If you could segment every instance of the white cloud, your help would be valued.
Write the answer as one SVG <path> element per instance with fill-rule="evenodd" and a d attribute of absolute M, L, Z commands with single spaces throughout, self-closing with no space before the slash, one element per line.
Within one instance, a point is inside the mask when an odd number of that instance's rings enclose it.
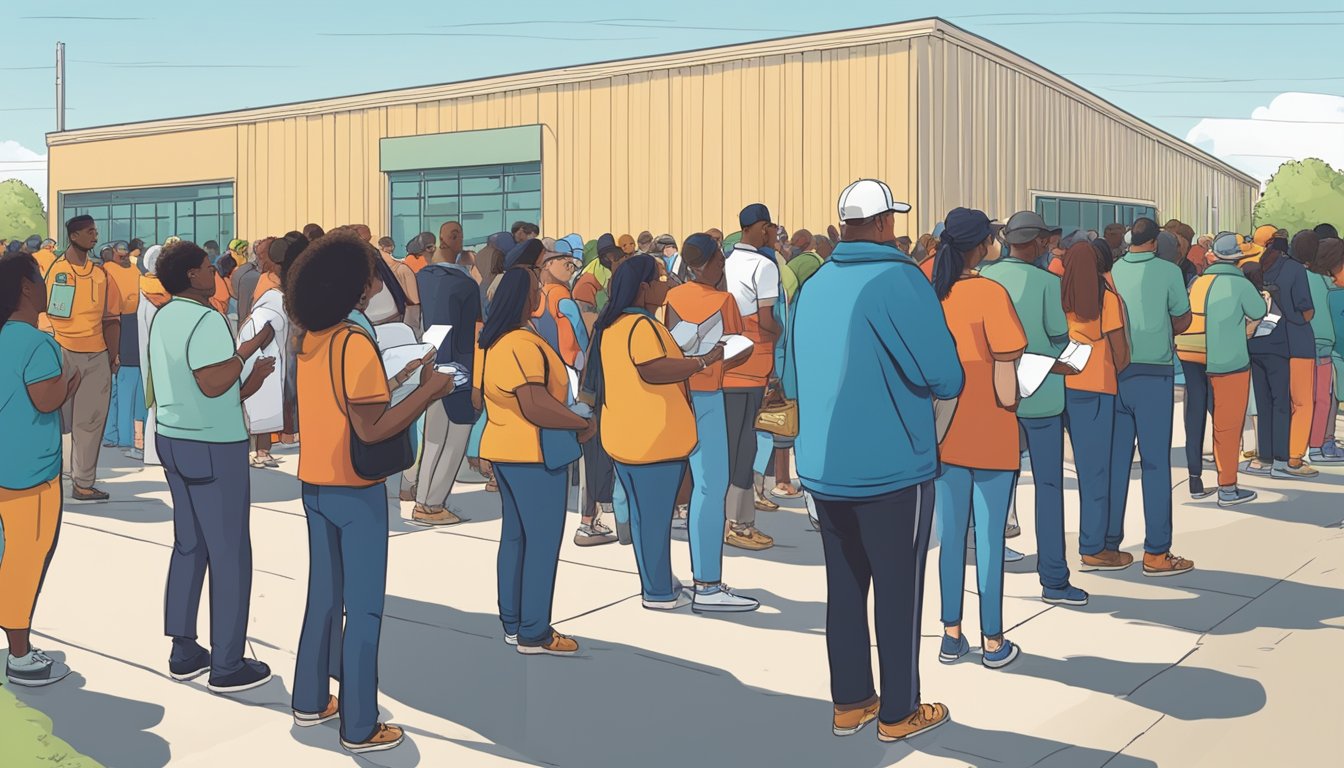
<path fill-rule="evenodd" d="M 47 155 L 37 153 L 11 140 L 0 140 L 0 181 L 7 179 L 18 179 L 34 189 L 46 205 L 47 194 Z"/>
<path fill-rule="evenodd" d="M 1265 182 L 1284 162 L 1312 157 L 1321 159 L 1338 169 L 1344 169 L 1344 97 L 1309 93 L 1284 93 L 1275 97 L 1268 106 L 1257 107 L 1248 118 L 1236 119 L 1208 118 L 1202 120 L 1187 133 L 1186 140 Z"/>

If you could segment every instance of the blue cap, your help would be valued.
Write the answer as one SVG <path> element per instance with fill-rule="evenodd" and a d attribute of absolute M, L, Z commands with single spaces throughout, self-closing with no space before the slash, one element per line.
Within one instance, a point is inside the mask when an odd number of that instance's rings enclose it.
<path fill-rule="evenodd" d="M 620 248 L 616 243 L 614 236 L 610 233 L 605 233 L 597 239 L 597 249 L 599 255 L 604 255 L 610 251 L 622 252 Z"/>
<path fill-rule="evenodd" d="M 554 252 L 561 255 L 573 257 L 574 255 L 574 250 L 572 244 L 567 240 L 561 239 L 555 241 L 554 248 Z"/>
<path fill-rule="evenodd" d="M 512 251 L 516 244 L 515 240 L 510 232 L 500 232 L 492 235 L 488 239 L 488 243 L 500 251 L 506 254 Z"/>
<path fill-rule="evenodd" d="M 741 228 L 745 229 L 759 222 L 763 221 L 768 223 L 772 222 L 771 215 L 768 208 L 763 204 L 759 203 L 755 203 L 745 207 L 739 214 L 739 223 Z"/>
<path fill-rule="evenodd" d="M 31 235 L 24 243 L 25 248 L 31 253 L 35 252 L 41 248 L 42 238 L 37 235 Z"/>
<path fill-rule="evenodd" d="M 517 267 L 530 267 L 537 266 L 540 258 L 545 249 L 544 244 L 538 239 L 533 238 L 516 245 L 506 254 L 504 265 L 505 270 Z"/>
<path fill-rule="evenodd" d="M 686 239 L 681 248 L 681 257 L 688 263 L 692 263 L 697 267 L 707 262 L 720 248 L 719 244 L 710 235 L 703 233 L 696 233 Z"/>

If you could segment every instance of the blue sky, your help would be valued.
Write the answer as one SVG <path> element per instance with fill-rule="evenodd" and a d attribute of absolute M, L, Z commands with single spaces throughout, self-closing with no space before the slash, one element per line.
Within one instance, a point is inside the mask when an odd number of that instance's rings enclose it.
<path fill-rule="evenodd" d="M 1244 0 L 1136 1 L 1133 9 L 1109 13 L 1075 1 L 1010 2 L 990 0 L 820 3 L 791 0 L 762 3 L 684 0 L 664 4 L 577 0 L 564 3 L 517 0 L 496 4 L 411 0 L 309 3 L 257 0 L 200 3 L 162 0 L 6 0 L 0 23 L 9 32 L 0 69 L 0 149 L 0 178 L 37 169 L 41 162 L 14 150 L 14 145 L 45 156 L 44 134 L 54 128 L 53 61 L 56 40 L 67 43 L 67 126 L 71 128 L 281 103 L 890 22 L 937 15 L 1032 59 L 1177 136 L 1187 137 L 1203 118 L 1247 119 L 1260 107 L 1260 122 L 1225 126 L 1228 133 L 1251 133 L 1250 141 L 1233 141 L 1200 126 L 1198 143 L 1255 173 L 1285 157 L 1327 153 L 1336 140 L 1344 146 L 1344 68 L 1344 5 L 1336 0 L 1284 0 L 1284 7 Z M 1314 94 L 1284 115 L 1270 103 L 1286 92 Z M 1296 133 L 1277 147 L 1276 130 Z"/>

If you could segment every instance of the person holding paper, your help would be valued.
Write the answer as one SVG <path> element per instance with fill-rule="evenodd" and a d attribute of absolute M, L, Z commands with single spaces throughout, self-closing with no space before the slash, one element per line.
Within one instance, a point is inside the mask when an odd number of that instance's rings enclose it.
<path fill-rule="evenodd" d="M 696 589 L 693 601 L 696 610 L 721 611 L 753 610 L 760 604 L 753 599 L 732 593 L 722 582 L 722 555 L 724 543 L 725 501 L 729 485 L 727 428 L 724 407 L 723 382 L 724 372 L 745 362 L 751 354 L 748 348 L 691 376 L 688 381 L 698 440 L 688 459 L 693 484 L 689 506 L 688 528 L 693 574 Z M 692 280 L 669 290 L 667 297 L 667 324 L 674 327 L 680 322 L 703 323 L 716 315 L 722 319 L 722 331 L 727 334 L 741 334 L 743 327 L 734 296 L 716 287 L 723 278 L 725 261 L 721 248 L 708 234 L 696 233 L 685 240 L 680 255 Z"/>
<path fill-rule="evenodd" d="M 1018 657 L 1020 648 L 1004 637 L 1002 610 L 1006 522 L 1019 466 L 1017 410 L 1019 394 L 1014 366 L 1027 347 L 1027 338 L 1007 292 L 1001 285 L 973 273 L 994 244 L 990 220 L 982 211 L 958 208 L 948 213 L 932 272 L 934 293 L 939 297 L 966 378 L 950 426 L 938 449 L 943 472 L 934 480 L 935 516 L 940 543 L 939 564 L 943 634 L 939 659 L 948 664 L 969 653 L 970 643 L 961 631 L 966 544 L 971 518 L 975 518 L 975 552 L 984 666 L 997 670 Z"/>
<path fill-rule="evenodd" d="M 267 289 L 249 305 L 249 313 L 240 327 L 238 340 L 240 347 L 255 338 L 268 325 L 275 336 L 273 342 L 257 353 L 275 358 L 277 372 L 267 378 L 260 389 L 244 402 L 244 409 L 255 448 L 251 463 L 252 468 L 276 468 L 280 465 L 271 453 L 272 434 L 285 432 L 285 381 L 291 374 L 291 339 L 289 318 L 284 306 L 283 282 L 291 257 L 288 247 L 290 241 L 267 238 L 267 247 L 257 251 L 257 265 L 261 272 L 256 287 Z M 291 255 L 296 258 L 297 250 Z"/>
<path fill-rule="evenodd" d="M 1062 372 L 1068 368 L 1059 363 L 1051 364 L 1038 387 L 1021 401 L 1016 415 L 1026 437 L 1035 496 L 1038 569 L 1043 601 L 1055 605 L 1079 606 L 1088 604 L 1088 593 L 1070 583 L 1070 574 L 1065 552 L 1063 483 L 1063 414 L 1065 407 L 1065 390 Z M 982 267 L 980 274 L 1006 288 L 1028 339 L 1025 360 L 1033 355 L 1056 360 L 1067 347 L 1069 327 L 1062 305 L 1060 278 L 1036 264 L 1050 253 L 1051 230 L 1037 213 L 1025 211 L 1012 215 L 1002 233 L 1010 249 L 1009 255 Z"/>
<path fill-rule="evenodd" d="M 1070 339 L 1083 349 L 1091 348 L 1086 363 L 1073 375 L 1065 377 L 1068 431 L 1077 470 L 1080 507 L 1079 551 L 1082 571 L 1103 571 L 1122 570 L 1133 563 L 1133 555 L 1122 551 L 1107 549 L 1105 539 L 1110 526 L 1111 457 L 1115 417 L 1115 398 L 1118 391 L 1118 373 L 1128 366 L 1129 354 L 1122 303 L 1099 270 L 1098 250 L 1091 242 L 1083 241 L 1070 246 L 1064 255 L 1061 285 L 1062 305 L 1068 322 Z"/>

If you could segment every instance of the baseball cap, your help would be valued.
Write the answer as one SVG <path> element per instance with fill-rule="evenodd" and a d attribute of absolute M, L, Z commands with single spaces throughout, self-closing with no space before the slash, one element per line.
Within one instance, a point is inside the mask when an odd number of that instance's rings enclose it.
<path fill-rule="evenodd" d="M 703 233 L 696 233 L 687 238 L 681 249 L 682 256 L 687 263 L 699 266 L 705 264 L 720 248 L 719 244 L 710 235 Z"/>
<path fill-rule="evenodd" d="M 910 204 L 895 201 L 889 186 L 880 181 L 871 179 L 861 179 L 847 186 L 839 197 L 838 208 L 839 216 L 842 221 L 860 220 L 891 212 L 905 213 L 911 210 Z"/>
<path fill-rule="evenodd" d="M 743 230 L 759 222 L 773 223 L 769 209 L 764 204 L 758 203 L 753 203 L 742 209 L 739 215 L 739 225 Z"/>
<path fill-rule="evenodd" d="M 248 247 L 249 243 L 247 240 L 241 239 L 234 239 L 229 242 L 228 251 L 233 252 L 245 251 Z"/>
<path fill-rule="evenodd" d="M 670 247 L 677 248 L 677 241 L 671 234 L 661 234 L 653 242 L 654 246 L 659 249 Z"/>
<path fill-rule="evenodd" d="M 1277 227 L 1273 225 L 1263 225 L 1255 229 L 1252 239 L 1255 245 L 1264 247 L 1268 245 L 1271 240 L 1275 238 L 1278 231 Z"/>
<path fill-rule="evenodd" d="M 504 266 L 505 270 L 517 267 L 528 267 L 537 266 L 545 247 L 541 241 L 534 237 L 516 245 L 509 251 L 504 260 Z"/>
<path fill-rule="evenodd" d="M 1225 261 L 1237 261 L 1245 257 L 1237 234 L 1229 232 L 1222 232 L 1215 238 L 1211 249 L 1217 259 Z"/>
<path fill-rule="evenodd" d="M 1033 211 L 1021 211 L 1012 215 L 1009 219 L 1003 230 L 1005 240 L 1010 244 L 1015 244 L 1019 245 L 1027 243 L 1051 231 L 1041 216 Z"/>
<path fill-rule="evenodd" d="M 1265 251 L 1264 247 L 1252 241 L 1248 241 L 1244 236 L 1237 234 L 1236 237 L 1240 246 L 1242 254 L 1242 258 L 1250 258 L 1262 256 Z"/>

